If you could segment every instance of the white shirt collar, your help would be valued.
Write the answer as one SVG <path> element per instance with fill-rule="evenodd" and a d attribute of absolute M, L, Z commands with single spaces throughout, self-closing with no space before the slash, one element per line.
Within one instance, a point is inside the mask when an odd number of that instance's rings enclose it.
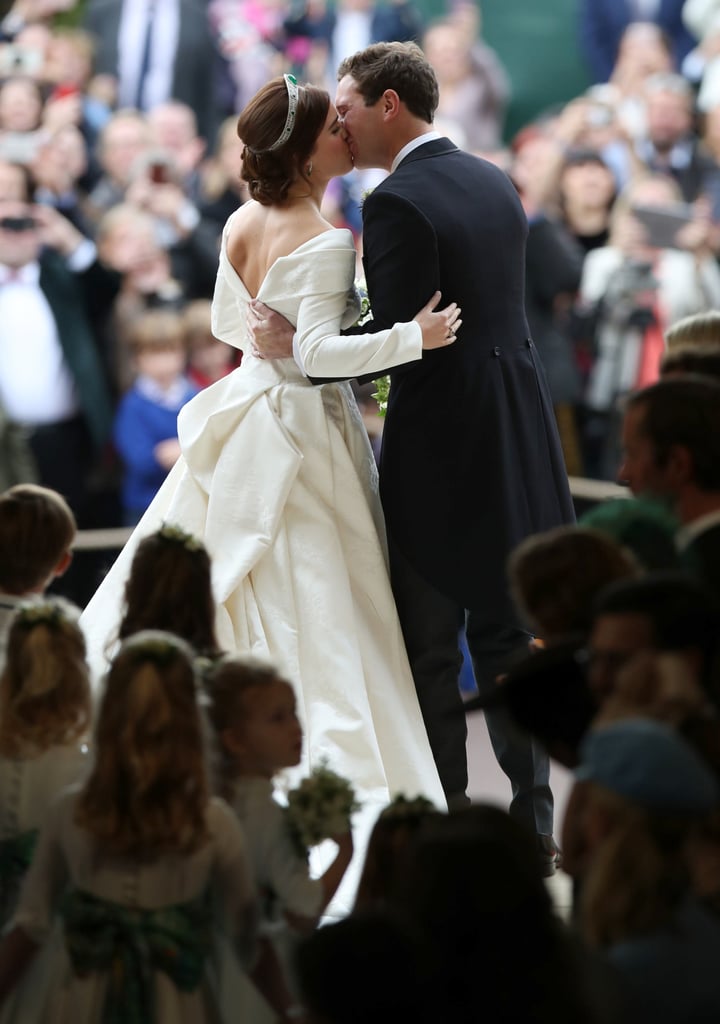
<path fill-rule="evenodd" d="M 188 380 L 184 375 L 180 375 L 172 382 L 168 388 L 164 388 L 152 378 L 141 374 L 136 379 L 135 383 L 137 391 L 144 397 L 150 401 L 165 408 L 172 410 L 176 409 L 186 398 L 188 390 Z"/>
<path fill-rule="evenodd" d="M 396 170 L 400 163 L 413 151 L 420 146 L 432 141 L 442 138 L 441 134 L 434 129 L 415 138 L 409 142 L 398 152 L 393 161 L 391 166 L 390 173 Z"/>
<path fill-rule="evenodd" d="M 31 262 L 19 268 L 13 268 L 6 265 L 0 265 L 0 285 L 15 284 L 20 284 L 34 286 L 38 285 L 40 274 L 40 267 L 38 262 Z"/>
<path fill-rule="evenodd" d="M 720 509 L 718 509 L 699 517 L 691 522 L 684 525 L 676 534 L 676 547 L 681 551 L 685 550 L 697 537 L 720 524 Z"/>

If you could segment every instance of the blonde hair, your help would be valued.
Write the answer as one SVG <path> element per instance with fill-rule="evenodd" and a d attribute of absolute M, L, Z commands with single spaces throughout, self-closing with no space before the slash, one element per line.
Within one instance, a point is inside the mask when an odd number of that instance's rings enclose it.
<path fill-rule="evenodd" d="M 166 309 L 150 309 L 141 313 L 129 323 L 126 334 L 127 340 L 133 354 L 171 349 L 186 351 L 186 340 L 182 315 Z"/>
<path fill-rule="evenodd" d="M 238 776 L 237 762 L 223 742 L 222 734 L 225 729 L 246 725 L 251 713 L 248 700 L 248 695 L 267 690 L 278 682 L 291 686 L 273 665 L 251 657 L 235 657 L 221 659 L 210 670 L 203 681 L 208 700 L 207 715 L 214 734 L 216 763 L 215 767 L 216 785 L 219 794 L 228 797 Z"/>
<path fill-rule="evenodd" d="M 77 803 L 76 823 L 93 835 L 102 853 L 153 860 L 169 853 L 190 853 L 207 841 L 206 815 L 208 792 L 201 716 L 196 697 L 196 682 L 191 648 L 177 637 L 160 631 L 143 631 L 124 641 L 108 672 L 95 735 L 95 765 Z"/>
<path fill-rule="evenodd" d="M 76 26 L 62 25 L 53 28 L 52 33 L 53 39 L 67 42 L 72 45 L 76 53 L 83 58 L 90 64 L 95 56 L 97 47 L 94 36 L 85 30 Z"/>
<path fill-rule="evenodd" d="M 64 498 L 54 490 L 34 484 L 19 484 L 0 494 L 0 587 L 5 593 L 20 595 L 45 586 L 62 559 L 69 551 L 75 538 L 77 529 L 74 515 Z"/>
<path fill-rule="evenodd" d="M 700 346 L 711 348 L 715 350 L 720 349 L 720 310 L 711 310 L 684 317 L 670 325 L 665 332 L 666 347 L 670 351 L 679 348 L 686 348 Z"/>
<path fill-rule="evenodd" d="M 709 343 L 689 342 L 675 344 L 663 354 L 660 366 L 660 375 L 661 379 L 680 374 L 690 374 L 716 378 L 720 378 L 720 343 Z"/>
<path fill-rule="evenodd" d="M 214 342 L 218 340 L 212 335 L 211 324 L 211 314 L 212 304 L 209 299 L 198 299 L 186 304 L 181 316 L 186 346 L 190 351 L 207 343 L 208 339 Z"/>
<path fill-rule="evenodd" d="M 127 202 L 115 205 L 102 215 L 97 228 L 96 237 L 98 248 L 102 250 L 103 254 L 107 252 L 106 246 L 117 228 L 130 225 L 141 230 L 157 249 L 161 252 L 161 247 L 157 241 L 154 221 L 151 214 L 144 210 Z"/>
<path fill-rule="evenodd" d="M 20 605 L 9 631 L 6 661 L 0 680 L 0 755 L 10 758 L 34 756 L 54 746 L 71 744 L 86 733 L 91 717 L 91 691 L 84 636 L 77 622 L 79 610 L 59 597 Z"/>
<path fill-rule="evenodd" d="M 648 933 L 666 925 L 689 890 L 690 878 L 687 857 L 687 844 L 697 827 L 696 819 L 674 814 L 649 811 L 594 783 L 587 783 L 588 805 L 612 821 L 609 833 L 594 853 L 589 871 L 583 878 L 580 908 L 580 918 L 584 936 L 594 945 L 605 947 L 635 936 Z"/>

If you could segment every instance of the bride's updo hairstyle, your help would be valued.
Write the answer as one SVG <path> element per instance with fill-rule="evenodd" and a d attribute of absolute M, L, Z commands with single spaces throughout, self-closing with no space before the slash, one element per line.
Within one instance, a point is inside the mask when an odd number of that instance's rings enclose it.
<path fill-rule="evenodd" d="M 242 155 L 242 178 L 248 183 L 250 196 L 265 206 L 282 203 L 287 197 L 290 187 L 299 174 L 306 174 L 305 169 L 327 117 L 330 104 L 329 94 L 325 90 L 312 86 L 298 86 L 291 76 L 286 75 L 272 80 L 261 88 L 240 114 L 236 131 L 245 145 Z"/>

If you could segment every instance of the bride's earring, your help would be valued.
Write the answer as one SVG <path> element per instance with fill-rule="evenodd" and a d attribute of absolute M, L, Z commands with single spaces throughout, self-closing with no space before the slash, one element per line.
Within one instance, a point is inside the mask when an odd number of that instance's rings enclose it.
<path fill-rule="evenodd" d="M 313 166 L 312 162 L 309 162 L 306 169 L 306 176 L 308 177 L 310 176 L 312 172 Z"/>

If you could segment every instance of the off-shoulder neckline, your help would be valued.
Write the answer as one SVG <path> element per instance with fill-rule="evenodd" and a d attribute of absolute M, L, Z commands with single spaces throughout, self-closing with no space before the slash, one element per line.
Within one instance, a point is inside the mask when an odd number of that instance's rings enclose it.
<path fill-rule="evenodd" d="M 277 257 L 269 267 L 258 289 L 257 293 L 254 297 L 229 260 L 225 244 L 223 248 L 223 256 L 229 270 L 236 281 L 251 301 L 260 297 L 264 287 L 276 268 L 284 262 L 295 257 L 321 240 L 326 241 L 330 235 L 342 235 L 349 236 L 352 242 L 352 232 L 346 228 L 330 228 L 310 238 L 285 255 Z"/>

